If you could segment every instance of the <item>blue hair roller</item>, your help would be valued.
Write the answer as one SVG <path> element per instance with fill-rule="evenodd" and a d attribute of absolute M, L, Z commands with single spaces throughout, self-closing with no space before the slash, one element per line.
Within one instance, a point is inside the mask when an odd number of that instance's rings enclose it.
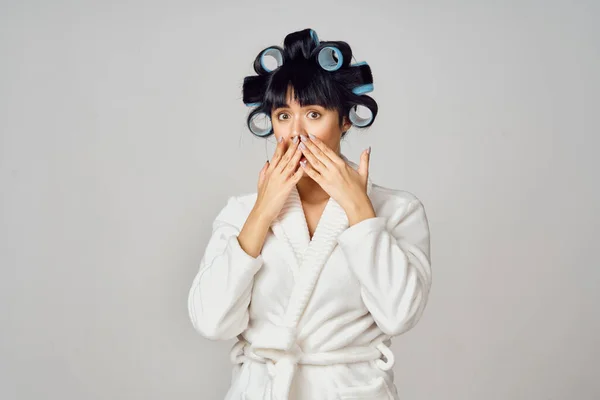
<path fill-rule="evenodd" d="M 259 106 L 262 103 L 258 102 L 254 102 L 256 103 L 245 103 L 246 106 L 251 107 Z"/>
<path fill-rule="evenodd" d="M 373 91 L 373 85 L 371 82 L 370 84 L 366 84 L 355 87 L 352 91 L 354 94 L 361 95 Z"/>
<path fill-rule="evenodd" d="M 270 119 L 265 113 L 259 112 L 261 113 L 257 113 L 250 119 L 249 128 L 252 132 L 254 134 L 257 136 L 262 137 L 267 136 L 272 133 L 272 124 Z M 260 115 L 264 116 L 269 123 L 267 127 L 263 128 L 262 128 L 255 123 L 256 118 L 262 116 Z"/>
<path fill-rule="evenodd" d="M 350 120 L 353 124 L 354 125 L 358 127 L 363 127 L 367 125 L 371 122 L 373 118 L 373 114 L 371 110 L 367 107 L 364 108 L 367 108 L 371 113 L 370 117 L 365 118 L 359 117 L 355 110 L 356 107 L 352 107 L 349 112 L 349 118 Z"/>
<path fill-rule="evenodd" d="M 342 66 L 343 62 L 343 56 L 340 50 L 336 47 L 328 46 L 321 49 L 317 57 L 317 60 L 320 66 L 327 71 L 336 71 Z M 333 58 L 335 54 L 337 61 Z"/>
<path fill-rule="evenodd" d="M 275 48 L 269 48 L 265 50 L 264 50 L 262 54 L 261 55 L 260 62 L 263 69 L 268 72 L 271 72 L 280 67 L 283 63 L 283 55 L 279 49 Z M 264 58 L 267 56 L 270 56 L 274 58 L 277 62 L 277 67 L 271 70 L 272 69 L 267 68 L 264 62 Z"/>

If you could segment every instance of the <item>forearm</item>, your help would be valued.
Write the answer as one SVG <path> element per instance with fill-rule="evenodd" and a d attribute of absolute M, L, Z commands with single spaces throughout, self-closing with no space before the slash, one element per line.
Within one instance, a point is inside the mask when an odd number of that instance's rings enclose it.
<path fill-rule="evenodd" d="M 253 208 L 244 224 L 244 225 L 238 236 L 238 241 L 243 250 L 249 255 L 256 258 L 260 254 L 269 229 L 272 221 L 267 215 L 258 208 Z"/>
<path fill-rule="evenodd" d="M 377 217 L 364 219 L 346 230 L 338 238 L 338 242 L 351 268 L 361 284 L 361 293 L 365 304 L 382 330 L 389 335 L 399 334 L 411 328 L 418 321 L 426 304 L 431 283 L 431 267 L 429 255 L 429 227 L 423 206 L 418 200 L 411 203 L 398 206 L 395 213 L 387 217 Z"/>
<path fill-rule="evenodd" d="M 207 338 L 223 340 L 233 338 L 245 329 L 249 319 L 248 308 L 251 298 L 254 277 L 262 265 L 262 259 L 260 255 L 256 257 L 250 256 L 240 244 L 238 238 L 240 227 L 247 218 L 247 214 L 241 208 L 235 197 L 231 197 L 214 222 L 211 237 L 207 245 L 198 270 L 189 292 L 188 303 L 189 313 L 192 323 L 198 332 Z M 257 231 L 248 229 L 250 233 Z M 250 221 L 248 227 L 253 226 Z"/>
<path fill-rule="evenodd" d="M 364 221 L 345 232 L 346 234 L 340 237 L 340 245 L 347 258 L 349 265 L 361 283 L 361 293 L 365 304 L 382 330 L 387 334 L 396 335 L 412 327 L 418 318 L 426 301 L 430 283 L 430 265 L 425 256 L 414 246 L 407 243 L 402 245 L 384 228 L 385 221 L 382 217 Z"/>

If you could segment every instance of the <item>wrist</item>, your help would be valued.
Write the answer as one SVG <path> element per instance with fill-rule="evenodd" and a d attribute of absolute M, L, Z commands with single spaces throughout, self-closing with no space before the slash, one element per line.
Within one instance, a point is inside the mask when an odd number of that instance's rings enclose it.
<path fill-rule="evenodd" d="M 371 202 L 366 194 L 362 198 L 348 205 L 346 209 L 346 213 L 348 218 L 349 226 L 354 225 L 366 219 L 377 217 Z"/>
<path fill-rule="evenodd" d="M 262 208 L 260 204 L 256 204 L 252 209 L 248 218 L 251 219 L 256 223 L 260 225 L 268 228 L 276 217 L 276 216 L 271 215 Z"/>

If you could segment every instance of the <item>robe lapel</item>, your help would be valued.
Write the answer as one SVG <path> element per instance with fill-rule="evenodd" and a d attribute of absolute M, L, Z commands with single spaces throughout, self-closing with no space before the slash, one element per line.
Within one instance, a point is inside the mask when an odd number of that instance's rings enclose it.
<path fill-rule="evenodd" d="M 289 263 L 294 275 L 295 283 L 283 321 L 285 328 L 295 328 L 309 300 L 322 269 L 337 243 L 337 236 L 348 228 L 348 219 L 344 210 L 337 201 L 330 197 L 315 230 L 312 240 L 310 238 L 308 227 L 299 194 L 296 187 L 294 187 L 279 215 L 272 224 L 271 228 L 281 247 L 282 255 Z M 356 170 L 359 166 L 342 155 L 341 157 Z M 367 186 L 367 194 L 370 195 L 372 184 L 368 177 Z"/>
<path fill-rule="evenodd" d="M 294 186 L 283 207 L 278 216 L 271 225 L 271 229 L 278 240 L 278 245 L 281 246 L 281 254 L 289 264 L 295 279 L 298 277 L 302 256 L 310 241 L 310 237 L 306 220 L 297 188 Z"/>

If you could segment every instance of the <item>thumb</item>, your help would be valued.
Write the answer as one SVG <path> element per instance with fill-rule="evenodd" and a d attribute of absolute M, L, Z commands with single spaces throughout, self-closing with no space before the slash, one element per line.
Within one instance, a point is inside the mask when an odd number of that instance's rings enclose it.
<path fill-rule="evenodd" d="M 367 181 L 370 158 L 370 152 L 371 148 L 369 145 L 369 148 L 364 151 L 363 152 L 360 157 L 360 161 L 359 166 L 357 170 L 358 172 L 364 180 L 365 183 Z"/>

